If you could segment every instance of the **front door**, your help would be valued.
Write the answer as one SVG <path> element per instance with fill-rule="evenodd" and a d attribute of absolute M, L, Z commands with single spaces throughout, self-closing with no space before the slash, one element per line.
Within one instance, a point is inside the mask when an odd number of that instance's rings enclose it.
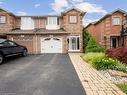
<path fill-rule="evenodd" d="M 111 37 L 111 48 L 116 48 L 117 46 L 117 37 Z"/>
<path fill-rule="evenodd" d="M 69 51 L 80 51 L 80 47 L 79 42 L 80 44 L 79 40 L 79 36 L 69 36 L 68 39 L 68 45 Z"/>

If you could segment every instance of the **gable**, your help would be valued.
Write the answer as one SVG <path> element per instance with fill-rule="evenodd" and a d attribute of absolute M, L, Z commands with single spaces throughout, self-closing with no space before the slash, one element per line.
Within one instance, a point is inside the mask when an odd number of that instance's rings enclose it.
<path fill-rule="evenodd" d="M 68 9 L 61 13 L 62 14 L 73 13 L 71 12 L 76 13 L 83 15 L 87 12 L 84 12 L 81 10 L 75 7 L 71 7 L 73 8 Z"/>
<path fill-rule="evenodd" d="M 75 9 L 72 9 L 66 12 L 67 13 L 73 12 L 77 13 L 81 13 L 81 12 Z"/>

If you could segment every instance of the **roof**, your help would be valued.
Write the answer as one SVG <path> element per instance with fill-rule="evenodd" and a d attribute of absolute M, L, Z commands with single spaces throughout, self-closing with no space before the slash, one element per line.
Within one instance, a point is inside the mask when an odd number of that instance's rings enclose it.
<path fill-rule="evenodd" d="M 41 28 L 41 29 L 27 30 L 22 30 L 18 29 L 12 30 L 13 31 L 6 33 L 9 34 L 70 34 L 63 29 L 63 28 L 56 30 L 48 30 L 44 28 Z"/>
<path fill-rule="evenodd" d="M 114 11 L 107 14 L 98 21 L 94 24 L 96 24 L 109 16 L 110 16 L 116 12 L 120 12 L 124 14 L 125 15 L 127 15 L 127 12 L 123 10 L 118 8 L 119 9 L 117 9 Z"/>
<path fill-rule="evenodd" d="M 86 28 L 90 26 L 90 25 L 94 25 L 97 21 L 93 22 L 92 22 L 87 25 Z"/>
<path fill-rule="evenodd" d="M 3 8 L 0 8 L 0 12 L 4 12 L 9 14 L 15 16 L 13 13 Z"/>
<path fill-rule="evenodd" d="M 36 18 L 40 18 L 53 17 L 62 17 L 59 15 L 35 15 L 33 16 L 27 15 L 25 16 L 16 16 L 19 17 L 31 17 Z"/>
<path fill-rule="evenodd" d="M 75 10 L 81 12 L 83 14 L 87 13 L 75 7 L 72 7 L 68 9 L 63 12 L 61 12 L 61 15 L 32 15 L 34 16 L 30 15 L 32 16 L 27 15 L 23 16 L 14 15 L 13 13 L 8 11 L 8 10 L 3 9 L 5 8 L 0 8 L 0 11 L 2 11 L 10 14 L 17 17 L 48 17 L 52 16 L 57 17 L 61 17 L 62 14 L 65 13 L 69 12 L 71 10 Z"/>
<path fill-rule="evenodd" d="M 99 20 L 94 23 L 93 22 L 88 24 L 86 27 L 86 28 L 90 26 L 91 25 L 96 25 L 97 24 L 106 18 L 110 16 L 116 12 L 118 12 L 118 11 L 122 13 L 126 16 L 127 16 L 127 12 L 119 8 L 114 11 L 109 13 L 104 16 Z"/>
<path fill-rule="evenodd" d="M 74 6 L 70 8 L 69 8 L 66 10 L 60 13 L 63 14 L 64 14 L 72 10 L 75 10 L 83 14 L 83 15 L 87 12 L 85 12 Z"/>
<path fill-rule="evenodd" d="M 86 13 L 85 12 L 76 7 L 72 6 L 74 7 L 69 8 L 63 12 L 61 13 L 66 13 L 70 11 L 71 10 L 76 10 L 82 13 Z"/>

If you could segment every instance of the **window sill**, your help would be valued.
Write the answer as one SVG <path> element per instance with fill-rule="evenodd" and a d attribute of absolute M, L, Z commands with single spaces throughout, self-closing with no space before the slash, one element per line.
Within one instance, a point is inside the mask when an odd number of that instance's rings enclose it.
<path fill-rule="evenodd" d="M 79 52 L 81 50 L 67 50 L 70 52 Z"/>

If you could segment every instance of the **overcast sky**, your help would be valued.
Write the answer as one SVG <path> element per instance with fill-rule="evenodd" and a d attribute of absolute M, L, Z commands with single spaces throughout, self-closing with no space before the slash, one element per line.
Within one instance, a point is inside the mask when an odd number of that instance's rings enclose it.
<path fill-rule="evenodd" d="M 127 0 L 0 0 L 0 6 L 5 9 L 11 12 L 12 12 L 17 15 L 51 15 L 58 14 L 68 8 L 72 6 L 72 5 L 77 7 L 86 12 L 88 13 L 84 16 L 84 24 L 88 24 L 90 22 L 96 21 L 109 12 L 111 12 L 119 8 L 123 9 L 123 10 L 127 11 Z"/>

